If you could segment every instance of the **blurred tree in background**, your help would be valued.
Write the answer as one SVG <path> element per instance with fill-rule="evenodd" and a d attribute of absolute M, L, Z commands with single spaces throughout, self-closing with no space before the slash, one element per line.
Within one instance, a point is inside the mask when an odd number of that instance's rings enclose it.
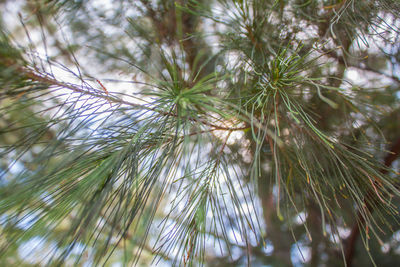
<path fill-rule="evenodd" d="M 61 266 L 146 266 L 158 264 L 162 266 L 395 266 L 400 260 L 399 196 L 400 112 L 400 3 L 396 0 L 152 0 L 23 0 L 15 1 L 1 0 L 0 7 L 0 260 L 1 266 Z"/>

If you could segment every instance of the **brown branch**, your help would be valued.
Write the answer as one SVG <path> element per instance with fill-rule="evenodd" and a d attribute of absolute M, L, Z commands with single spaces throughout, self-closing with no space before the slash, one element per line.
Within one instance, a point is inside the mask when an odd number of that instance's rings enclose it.
<path fill-rule="evenodd" d="M 345 259 L 347 267 L 351 267 L 354 259 L 355 253 L 356 244 L 360 233 L 360 226 L 365 224 L 365 218 L 359 210 L 356 221 L 353 226 L 351 232 L 350 236 L 346 239 L 347 244 L 345 252 Z M 400 155 L 400 138 L 399 137 L 395 143 L 392 146 L 389 151 L 384 160 L 384 164 L 386 168 L 381 169 L 381 174 L 387 174 L 391 165 Z M 371 213 L 373 212 L 373 207 L 372 203 L 366 203 L 366 210 Z M 368 195 L 372 192 L 369 192 L 365 195 Z"/>
<path fill-rule="evenodd" d="M 8 67 L 12 67 L 18 72 L 23 75 L 28 79 L 45 84 L 49 86 L 59 87 L 61 88 L 68 89 L 74 92 L 99 98 L 99 99 L 103 99 L 110 103 L 115 103 L 119 105 L 127 105 L 133 108 L 157 112 L 158 114 L 166 116 L 178 117 L 178 115 L 174 113 L 161 110 L 154 107 L 150 107 L 140 104 L 135 103 L 121 99 L 115 96 L 113 96 L 109 93 L 104 91 L 89 87 L 85 89 L 84 87 L 79 87 L 73 84 L 62 82 L 55 79 L 55 78 L 48 75 L 39 74 L 31 69 L 24 67 L 19 66 L 15 66 L 14 62 L 9 62 Z M 248 126 L 230 127 L 229 126 L 217 125 L 206 120 L 198 118 L 188 117 L 187 119 L 193 122 L 197 122 L 210 127 L 214 128 L 214 130 L 237 131 L 244 130 L 248 128 Z"/>

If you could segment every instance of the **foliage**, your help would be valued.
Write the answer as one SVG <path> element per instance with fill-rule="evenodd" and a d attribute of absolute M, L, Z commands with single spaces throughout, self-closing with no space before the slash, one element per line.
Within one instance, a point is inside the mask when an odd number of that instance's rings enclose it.
<path fill-rule="evenodd" d="M 0 31 L 0 197 L 1 260 L 7 264 L 94 265 L 147 265 L 159 262 L 167 265 L 188 266 L 262 265 L 287 266 L 296 265 L 296 259 L 310 266 L 352 264 L 353 259 L 362 262 L 365 258 L 353 257 L 359 232 L 372 264 L 385 264 L 379 249 L 392 253 L 394 263 L 398 257 L 398 203 L 400 192 L 398 187 L 399 123 L 399 33 L 400 5 L 397 1 L 313 0 L 261 0 L 97 1 L 37 1 L 0 1 L 5 10 L 18 9 L 11 24 L 4 11 Z M 36 254 L 27 258 L 27 246 L 36 245 Z"/>

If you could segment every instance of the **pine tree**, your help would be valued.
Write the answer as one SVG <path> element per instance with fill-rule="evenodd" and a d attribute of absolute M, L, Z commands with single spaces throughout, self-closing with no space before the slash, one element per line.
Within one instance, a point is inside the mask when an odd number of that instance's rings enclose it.
<path fill-rule="evenodd" d="M 58 0 L 12 1 L 2 0 L 0 8 L 0 261 L 8 266 L 22 265 L 81 266 L 113 265 L 208 266 L 296 266 L 302 262 L 309 266 L 374 265 L 391 266 L 399 260 L 399 198 L 400 110 L 399 71 L 400 3 L 396 0 L 162 0 L 74 1 Z"/>

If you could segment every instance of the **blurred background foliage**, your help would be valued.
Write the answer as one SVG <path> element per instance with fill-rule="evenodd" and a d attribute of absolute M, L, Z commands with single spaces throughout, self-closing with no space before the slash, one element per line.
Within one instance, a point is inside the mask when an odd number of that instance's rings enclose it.
<path fill-rule="evenodd" d="M 0 263 L 5 266 L 133 266 L 202 266 L 395 266 L 400 260 L 399 196 L 400 112 L 400 3 L 396 0 L 162 0 L 85 0 L 1 0 L 0 6 Z"/>

